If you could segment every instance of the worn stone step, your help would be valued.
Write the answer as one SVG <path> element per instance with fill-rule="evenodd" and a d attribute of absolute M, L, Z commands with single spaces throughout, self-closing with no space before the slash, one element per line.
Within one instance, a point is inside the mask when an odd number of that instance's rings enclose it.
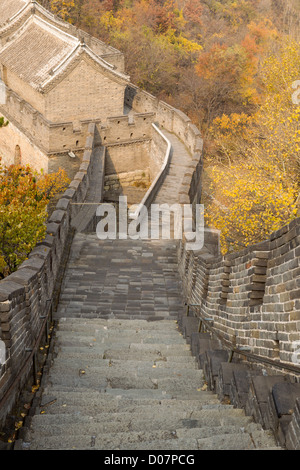
<path fill-rule="evenodd" d="M 70 415 L 40 415 L 33 418 L 32 425 L 34 431 L 31 435 L 45 436 L 60 435 L 69 435 L 84 434 L 105 435 L 109 433 L 116 433 L 149 430 L 176 430 L 178 437 L 205 437 L 210 434 L 204 431 L 211 429 L 210 435 L 227 432 L 239 432 L 240 429 L 246 430 L 249 425 L 247 420 L 243 420 L 236 424 L 229 425 L 225 427 L 213 422 L 210 424 L 208 418 L 201 418 L 201 411 L 197 412 L 193 418 L 189 418 L 187 413 L 177 412 L 173 412 L 171 416 L 167 416 L 168 410 L 161 410 L 159 414 L 157 413 L 153 415 L 149 412 L 144 414 L 136 413 L 121 413 L 108 415 L 82 416 L 73 416 L 73 422 Z M 259 427 L 255 429 L 258 431 Z"/>
<path fill-rule="evenodd" d="M 173 336 L 165 335 L 164 337 L 160 336 L 140 335 L 132 333 L 132 332 L 125 337 L 120 330 L 120 334 L 114 332 L 114 333 L 105 334 L 96 331 L 92 334 L 84 334 L 77 332 L 67 331 L 69 332 L 64 331 L 55 333 L 55 339 L 58 344 L 66 342 L 70 343 L 71 342 L 81 344 L 89 343 L 93 341 L 99 344 L 110 344 L 112 348 L 117 347 L 120 349 L 120 345 L 129 346 L 132 344 L 139 344 L 160 345 L 160 347 L 168 347 L 175 346 L 179 349 L 187 349 L 185 339 L 178 334 Z"/>
<path fill-rule="evenodd" d="M 151 321 L 156 321 L 168 319 L 171 323 L 178 315 L 178 311 L 165 311 L 151 312 L 139 311 L 134 313 L 129 309 L 125 313 L 123 309 L 121 313 L 114 312 L 112 315 L 111 312 L 103 313 L 97 309 L 88 311 L 83 311 L 80 309 L 76 309 L 64 308 L 59 307 L 57 311 L 53 313 L 53 320 L 59 320 L 63 317 L 70 316 L 68 317 L 83 319 L 83 318 L 88 319 L 98 318 L 107 319 L 112 318 L 110 317 L 129 320 L 133 320 L 138 317 L 142 320 Z"/>
<path fill-rule="evenodd" d="M 103 365 L 101 359 L 92 361 L 89 359 L 85 360 L 81 358 L 75 360 L 71 358 L 67 360 L 61 357 L 58 357 L 51 369 L 55 374 L 69 374 L 76 375 L 83 374 L 92 375 L 90 374 L 101 375 L 108 378 L 127 376 L 125 377 L 147 378 L 151 379 L 162 378 L 180 378 L 182 381 L 193 380 L 197 377 L 199 380 L 203 381 L 203 370 L 186 367 L 184 369 L 180 363 L 181 367 L 170 367 L 168 368 L 160 367 L 160 364 L 165 364 L 158 362 L 158 365 L 153 365 L 153 363 L 144 363 L 140 366 L 140 362 L 135 362 L 119 361 L 117 365 L 112 361 L 105 360 Z M 95 366 L 90 364 L 98 364 Z M 66 370 L 66 364 L 68 369 Z"/>
<path fill-rule="evenodd" d="M 245 432 L 244 422 L 242 419 L 238 424 L 240 427 L 240 433 L 237 432 L 237 426 L 234 427 L 234 434 L 230 424 L 227 433 L 223 426 L 223 433 L 211 432 L 208 438 L 207 436 L 209 427 L 203 428 L 189 428 L 159 429 L 134 431 L 134 430 L 109 433 L 107 432 L 103 433 L 101 428 L 99 429 L 91 424 L 78 429 L 76 434 L 72 435 L 66 433 L 51 435 L 43 435 L 40 430 L 29 432 L 26 441 L 31 443 L 30 446 L 31 450 L 42 448 L 45 450 L 50 449 L 69 449 L 73 448 L 82 449 L 86 449 L 90 447 L 97 449 L 112 449 L 124 448 L 133 444 L 156 440 L 162 441 L 166 440 L 189 439 L 192 441 L 196 438 L 199 449 L 216 449 L 214 448 L 230 450 L 251 449 L 256 448 L 252 433 Z M 217 430 L 220 431 L 220 426 Z"/>
<path fill-rule="evenodd" d="M 94 389 L 89 389 L 85 387 L 82 387 L 81 383 L 72 386 L 72 391 L 82 393 L 86 393 L 90 391 L 98 391 L 107 396 L 107 400 L 111 400 L 113 397 L 125 400 L 140 400 L 142 404 L 146 400 L 153 400 L 176 399 L 184 401 L 198 400 L 202 393 L 202 389 L 192 390 L 188 389 L 183 392 L 180 390 L 167 391 L 158 389 L 129 389 L 103 388 L 98 387 Z M 66 392 L 70 391 L 70 386 L 62 383 L 58 384 L 57 383 L 53 384 L 48 383 L 46 387 L 47 391 L 51 390 L 55 394 L 61 392 Z"/>
<path fill-rule="evenodd" d="M 142 449 L 146 448 L 146 438 L 156 438 L 155 442 L 170 441 L 174 441 L 174 445 L 173 449 L 181 450 L 188 449 L 197 449 L 197 440 L 192 441 L 177 439 L 170 431 L 160 432 L 154 432 L 150 433 L 126 433 L 127 437 L 117 439 L 113 437 L 102 440 L 92 435 L 75 436 L 76 438 L 66 436 L 63 440 L 60 436 L 55 436 L 40 438 L 30 443 L 25 441 L 23 444 L 23 448 L 27 450 L 81 450 L 107 450 L 134 449 Z"/>
<path fill-rule="evenodd" d="M 167 451 L 174 450 L 235 450 L 279 450 L 275 443 L 271 443 L 267 446 L 263 444 L 259 447 L 259 442 L 255 445 L 251 436 L 247 433 L 239 432 L 241 433 L 234 432 L 233 434 L 229 433 L 209 435 L 208 437 L 199 438 L 195 437 L 190 439 L 186 438 L 180 438 L 172 440 L 160 440 L 137 443 L 126 443 L 125 445 L 121 445 L 118 450 L 143 450 L 147 451 L 152 450 L 163 450 Z M 206 433 L 210 434 L 210 429 L 208 428 Z"/>
<path fill-rule="evenodd" d="M 279 450 L 273 435 L 271 432 L 265 431 L 258 425 L 252 422 L 246 425 L 242 425 L 214 426 L 206 426 L 199 428 L 180 428 L 175 430 L 179 441 L 188 440 L 191 442 L 196 439 L 199 450 L 247 450 L 250 443 L 253 445 L 248 449 L 260 449 Z M 149 449 L 153 450 L 157 448 L 168 450 L 170 443 L 172 448 L 172 443 L 164 442 L 152 442 L 142 443 L 141 446 L 137 443 L 127 445 L 128 450 L 135 449 Z M 237 442 L 234 440 L 236 435 Z M 121 446 L 120 449 L 126 449 Z"/>
<path fill-rule="evenodd" d="M 46 449 L 70 449 L 74 448 L 81 449 L 86 449 L 90 448 L 111 450 L 116 449 L 147 449 L 151 441 L 160 441 L 161 445 L 165 444 L 167 450 L 169 443 L 164 441 L 174 440 L 179 441 L 182 439 L 189 440 L 191 444 L 196 440 L 198 449 L 205 450 L 251 450 L 269 447 L 274 448 L 276 444 L 272 435 L 264 432 L 257 426 L 252 426 L 242 420 L 234 425 L 219 426 L 184 427 L 165 429 L 162 424 L 162 429 L 139 430 L 135 431 L 133 429 L 111 433 L 103 429 L 103 425 L 94 425 L 90 423 L 78 427 L 76 432 L 70 435 L 67 431 L 69 426 L 64 425 L 60 428 L 49 426 L 43 432 L 42 428 L 38 429 L 34 432 L 30 431 L 26 437 L 26 442 L 30 443 L 30 447 L 32 450 L 41 448 Z M 58 431 L 55 435 L 51 434 L 56 429 Z"/>
<path fill-rule="evenodd" d="M 165 355 L 160 352 L 155 350 L 151 351 L 145 351 L 121 350 L 113 350 L 101 347 L 94 342 L 80 345 L 80 348 L 73 344 L 65 344 L 57 346 L 56 352 L 63 353 L 67 353 L 71 354 L 76 353 L 80 350 L 84 354 L 91 352 L 95 354 L 102 355 L 103 359 L 130 361 L 160 361 L 180 363 L 195 363 L 195 358 L 191 355 L 190 351 L 178 351 L 178 354 L 169 355 Z"/>
<path fill-rule="evenodd" d="M 115 319 L 111 319 L 107 320 L 99 319 L 88 320 L 84 319 L 69 319 L 65 318 L 60 320 L 58 328 L 63 329 L 86 327 L 91 328 L 104 328 L 107 330 L 118 329 L 122 328 L 129 331 L 137 329 L 141 331 L 160 332 L 163 334 L 168 334 L 171 330 L 177 331 L 178 323 L 177 321 L 171 322 L 164 320 L 160 322 L 149 322 L 144 320 L 140 320 L 136 319 L 131 321 L 126 320 L 122 321 Z"/>
<path fill-rule="evenodd" d="M 164 328 L 162 329 L 154 328 L 156 329 L 146 328 L 143 326 L 133 324 L 131 328 L 127 323 L 121 322 L 123 323 L 112 325 L 108 325 L 104 322 L 99 324 L 81 322 L 76 324 L 72 323 L 61 322 L 58 327 L 56 332 L 58 335 L 62 332 L 68 334 L 69 332 L 76 333 L 81 333 L 82 335 L 89 334 L 102 334 L 105 336 L 116 334 L 120 334 L 124 337 L 132 336 L 135 337 L 156 337 L 160 339 L 164 339 L 169 337 L 173 338 L 178 337 L 178 332 L 181 338 L 182 337 L 177 323 L 172 327 L 165 326 L 165 320 L 164 321 L 154 323 L 164 323 Z M 135 323 L 133 319 L 132 323 Z M 150 324 L 147 321 L 146 324 Z M 169 321 L 168 321 L 170 323 L 174 323 Z"/>
<path fill-rule="evenodd" d="M 167 395 L 165 400 L 161 399 L 161 403 L 155 403 L 151 399 L 151 406 L 148 402 L 140 406 L 135 400 L 133 404 L 128 399 L 121 403 L 114 403 L 96 402 L 84 404 L 78 404 L 70 403 L 68 397 L 64 400 L 59 399 L 50 406 L 51 401 L 40 407 L 40 414 L 33 418 L 37 421 L 47 423 L 47 419 L 53 423 L 51 416 L 55 416 L 56 424 L 61 420 L 62 424 L 65 420 L 70 423 L 74 418 L 74 422 L 89 420 L 91 417 L 94 421 L 97 419 L 101 422 L 113 422 L 114 420 L 128 424 L 135 418 L 140 419 L 144 417 L 148 418 L 165 416 L 165 425 L 169 424 L 167 419 L 175 413 L 185 416 L 197 421 L 196 427 L 209 426 L 221 426 L 241 424 L 245 425 L 252 422 L 252 418 L 244 414 L 243 410 L 235 409 L 230 405 L 222 405 L 212 402 L 208 398 L 197 401 L 196 405 L 183 400 L 170 400 Z M 185 423 L 188 428 L 192 423 Z M 104 408 L 107 404 L 109 409 Z M 92 411 L 89 415 L 87 410 Z M 96 413 L 100 408 L 101 412 Z"/>
<path fill-rule="evenodd" d="M 129 365 L 135 364 L 137 366 L 145 364 L 156 364 L 156 366 L 168 368 L 173 367 L 183 368 L 184 367 L 194 368 L 199 369 L 196 360 L 193 356 L 173 356 L 149 355 L 123 354 L 115 354 L 114 358 L 112 354 L 108 355 L 106 349 L 98 347 L 91 343 L 89 346 L 79 348 L 72 346 L 60 346 L 55 349 L 55 353 L 59 355 L 60 358 L 71 359 L 72 357 L 79 356 L 79 365 L 80 363 L 80 359 L 89 358 L 92 360 L 93 358 L 101 360 L 102 362 L 106 361 L 108 365 L 111 362 L 115 364 L 125 362 Z"/>
<path fill-rule="evenodd" d="M 47 378 L 47 382 L 54 384 L 61 384 L 70 387 L 88 387 L 96 389 L 106 389 L 108 394 L 110 389 L 122 389 L 126 390 L 135 389 L 153 389 L 164 390 L 168 392 L 183 390 L 195 391 L 199 388 L 203 387 L 204 383 L 202 374 L 189 379 L 188 382 L 183 381 L 181 377 L 162 377 L 154 378 L 129 376 L 121 376 L 113 374 L 109 375 L 105 375 L 96 368 L 85 369 L 84 371 L 76 369 L 70 370 L 65 368 L 58 368 L 52 367 Z"/>
<path fill-rule="evenodd" d="M 129 332 L 126 336 L 120 329 L 120 333 L 116 332 L 103 333 L 98 331 L 92 332 L 88 332 L 60 331 L 55 334 L 56 342 L 62 342 L 66 339 L 70 338 L 75 339 L 79 341 L 84 341 L 86 340 L 91 341 L 96 339 L 97 342 L 104 344 L 112 343 L 112 345 L 116 342 L 116 338 L 118 338 L 117 344 L 128 344 L 133 343 L 150 344 L 173 345 L 171 344 L 186 345 L 184 338 L 179 335 L 181 334 L 167 335 L 160 335 L 158 334 L 150 336 L 150 334 L 141 334 L 133 332 Z"/>
<path fill-rule="evenodd" d="M 216 395 L 214 395 L 210 392 L 202 392 L 193 399 L 186 400 L 178 398 L 177 400 L 171 399 L 166 395 L 161 395 L 156 398 L 151 398 L 147 395 L 146 399 L 142 399 L 118 396 L 114 397 L 110 395 L 109 400 L 105 393 L 78 388 L 76 391 L 68 391 L 58 388 L 46 387 L 40 407 L 40 411 L 46 411 L 46 417 L 50 414 L 75 414 L 71 417 L 76 421 L 76 416 L 85 414 L 93 416 L 99 413 L 103 414 L 112 413 L 148 413 L 159 414 L 166 410 L 170 413 L 176 412 L 187 413 L 189 416 L 203 408 L 212 409 L 217 409 L 220 405 Z"/>
<path fill-rule="evenodd" d="M 170 439 L 175 438 L 173 431 L 157 431 L 145 431 L 105 435 L 97 436 L 93 436 L 93 434 L 89 433 L 85 435 L 78 432 L 76 436 L 71 435 L 60 436 L 62 435 L 48 436 L 44 437 L 37 434 L 31 434 L 31 439 L 30 450 L 36 450 L 40 449 L 47 450 L 80 450 L 93 449 L 98 450 L 109 449 L 113 450 L 122 444 L 145 441 L 149 439 L 153 440 Z"/>
<path fill-rule="evenodd" d="M 196 361 L 195 358 L 184 357 L 178 358 L 177 362 L 175 358 L 163 358 L 159 357 L 155 360 L 139 359 L 130 360 L 114 359 L 115 360 L 107 359 L 103 359 L 104 352 L 94 353 L 93 350 L 88 349 L 87 351 L 68 352 L 68 350 L 60 350 L 58 355 L 55 359 L 56 364 L 64 363 L 75 364 L 80 368 L 93 363 L 101 364 L 101 367 L 106 368 L 110 367 L 121 368 L 125 367 L 129 370 L 132 369 L 136 370 L 145 369 L 145 370 L 154 368 L 159 369 L 172 369 L 181 371 L 184 370 L 200 370 Z"/>

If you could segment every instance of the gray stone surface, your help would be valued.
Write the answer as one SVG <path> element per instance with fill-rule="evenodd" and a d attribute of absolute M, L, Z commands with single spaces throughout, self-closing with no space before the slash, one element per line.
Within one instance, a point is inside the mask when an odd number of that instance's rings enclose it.
<path fill-rule="evenodd" d="M 277 447 L 273 435 L 265 431 L 240 409 L 221 403 L 215 394 L 207 390 L 207 385 L 187 342 L 180 330 L 177 320 L 185 313 L 183 293 L 177 265 L 177 243 L 173 241 L 117 240 L 100 241 L 95 234 L 77 233 L 74 239 L 61 290 L 60 302 L 54 316 L 58 323 L 55 333 L 48 373 L 44 376 L 39 406 L 17 444 L 16 448 L 35 450 L 85 449 L 118 450 L 191 450 L 222 449 L 245 450 Z M 189 156 L 181 141 L 168 134 L 173 146 L 173 158 L 168 174 L 155 202 L 178 202 L 178 193 Z M 185 336 L 189 337 L 193 329 L 185 329 Z"/>
<path fill-rule="evenodd" d="M 168 320 L 151 322 L 145 320 L 95 319 L 62 318 L 58 326 L 53 347 L 53 364 L 44 382 L 42 398 L 30 425 L 19 444 L 20 448 L 35 450 L 48 449 L 52 450 L 67 449 L 134 450 L 235 449 L 277 448 L 274 439 L 241 410 L 220 403 L 216 395 L 204 389 L 203 371 L 197 369 L 189 347 L 179 330 L 177 322 Z M 77 341 L 77 353 L 68 353 Z M 147 339 L 154 338 L 157 333 L 156 343 L 146 343 Z M 94 345 L 99 353 L 94 354 Z M 128 351 L 132 354 L 128 361 Z"/>

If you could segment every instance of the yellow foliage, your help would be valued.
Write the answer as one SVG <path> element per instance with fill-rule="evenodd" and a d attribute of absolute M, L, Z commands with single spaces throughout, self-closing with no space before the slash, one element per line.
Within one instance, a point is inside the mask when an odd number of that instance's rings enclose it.
<path fill-rule="evenodd" d="M 206 162 L 208 175 L 211 181 L 211 191 L 221 204 L 211 203 L 207 209 L 207 222 L 221 231 L 222 253 L 264 240 L 275 230 L 286 224 L 297 216 L 297 202 L 299 190 L 300 138 L 300 107 L 292 104 L 292 84 L 300 75 L 300 46 L 289 42 L 281 44 L 280 50 L 265 61 L 262 68 L 262 75 L 266 93 L 265 101 L 252 116 L 241 114 L 224 115 L 215 120 L 210 130 L 210 137 L 215 145 Z"/>

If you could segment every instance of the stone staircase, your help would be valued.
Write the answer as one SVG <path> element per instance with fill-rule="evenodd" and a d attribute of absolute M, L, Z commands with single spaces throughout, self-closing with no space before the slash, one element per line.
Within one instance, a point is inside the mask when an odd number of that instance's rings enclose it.
<path fill-rule="evenodd" d="M 159 320 L 166 318 L 177 319 L 177 315 L 183 312 L 183 303 L 180 278 L 177 269 L 176 244 L 173 240 L 168 241 L 118 240 L 99 240 L 95 234 L 77 234 L 74 238 L 70 255 L 61 290 L 60 300 L 57 311 L 54 315 L 57 320 L 63 317 L 108 318 Z"/>
<path fill-rule="evenodd" d="M 53 364 L 44 380 L 42 398 L 20 445 L 21 449 L 40 450 L 175 450 L 213 450 L 217 449 L 236 450 L 275 449 L 276 444 L 272 435 L 265 431 L 241 410 L 221 403 L 216 395 L 206 389 L 203 372 L 199 369 L 187 343 L 179 331 L 177 322 L 173 320 L 154 321 L 138 320 L 68 318 L 60 320 L 56 333 L 52 353 Z"/>
<path fill-rule="evenodd" d="M 266 430 L 242 409 L 221 401 L 216 393 L 207 388 L 207 379 L 193 354 L 185 330 L 180 326 L 185 310 L 177 264 L 177 243 L 172 240 L 99 240 L 95 234 L 77 233 L 74 238 L 61 289 L 60 301 L 54 316 L 56 326 L 42 380 L 32 411 L 15 445 L 16 450 L 168 450 L 176 451 L 193 450 L 236 450 L 279 449 L 272 433 Z M 173 149 L 172 163 L 164 184 L 158 193 L 155 202 L 176 203 L 184 166 L 188 160 L 188 153 L 179 140 L 169 134 Z"/>

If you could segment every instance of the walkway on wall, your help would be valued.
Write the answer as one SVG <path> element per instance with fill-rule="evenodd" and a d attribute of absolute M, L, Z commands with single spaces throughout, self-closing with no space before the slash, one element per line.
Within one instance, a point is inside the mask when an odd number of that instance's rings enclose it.
<path fill-rule="evenodd" d="M 191 160 L 191 156 L 183 143 L 179 140 L 177 136 L 163 129 L 160 129 L 172 145 L 172 157 L 170 162 L 168 174 L 166 176 L 163 184 L 159 190 L 154 200 L 154 203 L 159 204 L 174 204 L 178 203 L 178 193 L 186 170 Z"/>
<path fill-rule="evenodd" d="M 101 241 L 93 234 L 76 233 L 62 287 L 61 297 L 55 317 L 58 322 L 49 359 L 49 373 L 43 377 L 41 401 L 22 440 L 18 441 L 16 448 L 35 450 L 55 449 L 152 450 L 240 449 L 246 450 L 276 447 L 273 436 L 266 432 L 240 409 L 220 403 L 216 395 L 206 390 L 203 371 L 199 369 L 188 344 L 180 332 L 177 322 L 185 311 L 180 279 L 177 268 L 177 243 L 171 240 L 144 241 L 138 240 L 115 240 Z M 169 134 L 173 147 L 173 158 L 169 174 L 155 201 L 176 203 L 182 170 L 182 143 Z"/>
<path fill-rule="evenodd" d="M 104 170 L 105 172 L 104 163 L 104 147 L 100 146 L 94 149 L 93 158 L 93 168 L 90 182 L 88 192 L 86 196 L 85 201 L 77 215 L 72 219 L 72 225 L 77 232 L 79 233 L 87 229 L 89 225 L 95 214 L 97 205 L 94 205 L 101 202 L 103 192 Z"/>

